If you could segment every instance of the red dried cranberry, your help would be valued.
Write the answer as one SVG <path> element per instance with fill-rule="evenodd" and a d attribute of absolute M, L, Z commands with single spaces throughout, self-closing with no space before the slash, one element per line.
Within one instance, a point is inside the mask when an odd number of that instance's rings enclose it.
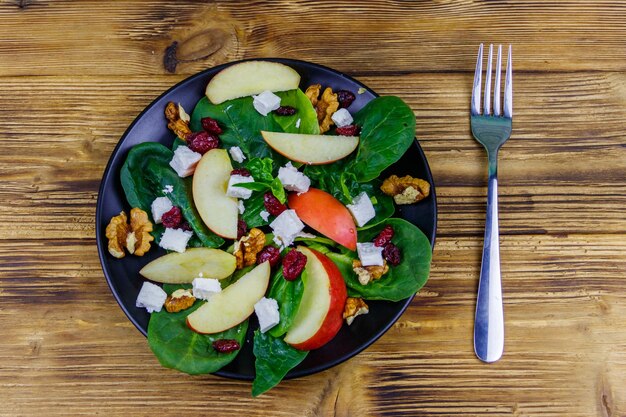
<path fill-rule="evenodd" d="M 280 215 L 281 213 L 287 209 L 287 206 L 279 201 L 271 192 L 266 192 L 264 195 L 264 205 L 266 209 L 271 215 L 276 216 Z"/>
<path fill-rule="evenodd" d="M 390 242 L 394 235 L 394 231 L 392 227 L 388 225 L 386 225 L 383 229 L 377 236 L 374 240 L 374 245 L 378 247 L 384 247 Z"/>
<path fill-rule="evenodd" d="M 187 135 L 187 145 L 192 151 L 204 154 L 210 150 L 219 147 L 219 138 L 212 134 L 205 132 L 195 132 Z"/>
<path fill-rule="evenodd" d="M 266 261 L 269 261 L 271 267 L 275 267 L 280 260 L 280 250 L 273 246 L 265 246 L 257 255 L 257 259 L 256 261 L 258 265 Z"/>
<path fill-rule="evenodd" d="M 340 108 L 346 108 L 350 106 L 355 99 L 355 94 L 347 90 L 341 90 L 337 92 L 337 96 L 340 106 Z"/>
<path fill-rule="evenodd" d="M 357 136 L 360 132 L 360 128 L 356 125 L 352 124 L 347 126 L 341 127 L 336 128 L 336 133 L 340 135 L 347 136 Z"/>
<path fill-rule="evenodd" d="M 240 175 L 246 177 L 250 177 L 251 175 L 251 173 L 245 168 L 238 168 L 233 170 L 232 170 L 230 175 Z"/>
<path fill-rule="evenodd" d="M 182 213 L 179 207 L 173 207 L 170 210 L 162 215 L 161 220 L 164 227 L 169 228 L 177 228 L 182 221 Z"/>
<path fill-rule="evenodd" d="M 283 269 L 283 276 L 286 280 L 291 281 L 295 280 L 302 272 L 307 262 L 307 257 L 302 253 L 296 250 L 291 250 L 283 259 L 282 263 Z"/>
<path fill-rule="evenodd" d="M 205 117 L 201 119 L 201 124 L 203 129 L 208 133 L 218 135 L 222 133 L 223 131 L 221 127 L 219 125 L 217 121 L 209 117 Z"/>
<path fill-rule="evenodd" d="M 240 349 L 240 345 L 236 340 L 232 339 L 220 339 L 213 342 L 212 345 L 215 350 L 220 353 L 229 353 Z"/>
<path fill-rule="evenodd" d="M 237 239 L 241 239 L 242 237 L 246 235 L 247 231 L 247 225 L 245 221 L 241 219 L 239 219 L 237 225 Z"/>
<path fill-rule="evenodd" d="M 390 263 L 396 267 L 401 261 L 401 254 L 400 250 L 397 246 L 392 243 L 387 243 L 384 248 L 382 254 L 384 258 Z"/>
<path fill-rule="evenodd" d="M 274 111 L 277 115 L 284 116 L 290 116 L 296 114 L 297 109 L 291 106 L 280 106 L 279 108 Z"/>
<path fill-rule="evenodd" d="M 181 230 L 186 231 L 191 231 L 193 230 L 189 223 L 187 222 L 182 222 L 179 227 Z"/>

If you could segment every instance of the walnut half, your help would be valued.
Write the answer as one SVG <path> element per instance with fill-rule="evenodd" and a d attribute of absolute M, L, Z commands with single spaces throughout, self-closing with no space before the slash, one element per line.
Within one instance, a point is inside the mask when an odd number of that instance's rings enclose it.
<path fill-rule="evenodd" d="M 239 269 L 256 264 L 256 260 L 257 254 L 264 248 L 266 238 L 264 232 L 257 228 L 252 228 L 247 236 L 242 237 L 239 241 L 235 242 L 234 255 L 236 259 L 236 268 Z"/>
<path fill-rule="evenodd" d="M 395 175 L 391 175 L 389 178 L 385 179 L 380 188 L 383 193 L 393 197 L 395 202 L 400 205 L 405 204 L 411 204 L 419 201 L 427 197 L 430 192 L 430 184 L 426 181 L 418 178 L 414 178 L 408 175 L 403 177 L 399 177 Z"/>
<path fill-rule="evenodd" d="M 108 244 L 109 253 L 116 258 L 123 258 L 125 254 L 124 248 L 126 248 L 130 254 L 134 254 L 138 256 L 143 256 L 150 248 L 150 242 L 154 240 L 153 236 L 149 233 L 153 230 L 153 225 L 149 220 L 146 212 L 138 208 L 133 208 L 130 213 L 130 226 L 128 223 L 128 218 L 123 210 L 118 216 L 113 217 L 106 229 L 105 235 L 109 239 Z"/>
<path fill-rule="evenodd" d="M 321 134 L 327 132 L 334 123 L 331 117 L 339 108 L 339 103 L 337 94 L 333 92 L 329 86 L 325 89 L 320 98 L 321 84 L 315 84 L 308 87 L 305 94 L 308 97 L 316 111 Z"/>
<path fill-rule="evenodd" d="M 189 127 L 189 116 L 180 105 L 173 102 L 168 102 L 165 109 L 165 115 L 168 121 L 167 127 L 175 133 L 180 139 L 186 140 L 187 135 L 191 133 L 191 129 Z"/>
<path fill-rule="evenodd" d="M 346 319 L 347 324 L 351 325 L 355 318 L 360 315 L 368 314 L 369 310 L 368 306 L 362 298 L 356 298 L 348 297 L 345 306 L 343 314 L 343 318 Z"/>
<path fill-rule="evenodd" d="M 193 305 L 196 300 L 191 291 L 187 289 L 178 289 L 168 296 L 164 304 L 166 311 L 171 312 L 178 312 L 189 308 Z"/>
<path fill-rule="evenodd" d="M 379 279 L 390 270 L 385 259 L 383 262 L 383 266 L 371 266 L 363 267 L 360 260 L 353 260 L 352 264 L 353 270 L 357 275 L 359 281 L 362 285 L 366 285 L 373 280 Z"/>

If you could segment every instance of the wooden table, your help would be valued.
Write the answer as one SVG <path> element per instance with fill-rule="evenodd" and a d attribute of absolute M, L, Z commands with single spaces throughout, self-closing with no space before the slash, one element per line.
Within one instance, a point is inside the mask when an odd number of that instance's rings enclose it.
<path fill-rule="evenodd" d="M 138 1 L 130 2 L 7 0 L 0 2 L 0 202 L 0 416 L 152 415 L 395 416 L 403 415 L 626 416 L 626 132 L 626 2 L 457 1 L 297 2 L 265 2 Z M 439 200 L 439 228 L 431 276 L 406 313 L 381 340 L 350 361 L 317 375 L 285 382 L 257 400 L 250 397 L 250 384 L 211 376 L 191 377 L 160 367 L 141 335 L 124 316 L 107 287 L 97 256 L 94 217 L 98 186 L 107 160 L 126 127 L 156 96 L 185 77 L 214 65 L 244 58 L 269 56 L 303 59 L 327 65 L 354 76 L 382 94 L 396 94 L 408 102 L 417 116 L 418 136 L 433 169 Z M 468 109 L 476 52 L 479 42 L 513 44 L 515 76 L 515 116 L 513 136 L 501 152 L 500 191 L 502 267 L 506 320 L 505 356 L 489 366 L 474 358 L 472 328 L 481 252 L 486 190 L 486 155 L 470 135 Z"/>

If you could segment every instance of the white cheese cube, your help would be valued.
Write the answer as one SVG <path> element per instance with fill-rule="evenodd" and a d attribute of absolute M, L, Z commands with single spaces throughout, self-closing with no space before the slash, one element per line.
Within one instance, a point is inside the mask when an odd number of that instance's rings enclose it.
<path fill-rule="evenodd" d="M 172 250 L 181 253 L 185 252 L 187 244 L 189 240 L 193 235 L 193 231 L 186 231 L 179 229 L 166 228 L 163 234 L 159 243 L 159 246 L 167 250 Z"/>
<path fill-rule="evenodd" d="M 275 110 L 280 107 L 281 98 L 270 91 L 267 90 L 253 97 L 253 106 L 258 112 L 264 116 L 267 116 L 270 112 Z"/>
<path fill-rule="evenodd" d="M 363 266 L 383 266 L 383 261 L 382 254 L 383 248 L 375 246 L 374 243 L 368 243 L 357 243 L 357 248 L 358 256 Z"/>
<path fill-rule="evenodd" d="M 254 305 L 255 312 L 259 321 L 260 331 L 264 333 L 272 328 L 278 324 L 280 320 L 280 318 L 277 301 L 273 299 L 264 297 L 260 300 Z"/>
<path fill-rule="evenodd" d="M 192 175 L 198 162 L 202 158 L 201 154 L 193 151 L 186 146 L 179 146 L 175 151 L 172 159 L 169 164 L 176 172 L 180 177 L 186 177 Z"/>
<path fill-rule="evenodd" d="M 238 200 L 238 210 L 240 214 L 243 214 L 245 211 L 245 206 L 242 200 Z"/>
<path fill-rule="evenodd" d="M 174 207 L 170 200 L 166 197 L 158 197 L 152 202 L 151 206 L 152 216 L 155 223 L 158 224 L 162 222 L 162 215 L 169 211 Z"/>
<path fill-rule="evenodd" d="M 349 204 L 346 206 L 349 210 L 353 216 L 356 222 L 359 227 L 363 227 L 368 221 L 375 217 L 376 213 L 371 201 L 368 195 L 364 192 L 363 192 L 353 199 L 353 204 Z"/>
<path fill-rule="evenodd" d="M 200 277 L 196 278 L 192 281 L 192 286 L 193 296 L 198 299 L 207 300 L 213 295 L 222 291 L 219 279 L 204 278 Z"/>
<path fill-rule="evenodd" d="M 136 300 L 136 307 L 141 308 L 145 308 L 149 313 L 160 312 L 165 301 L 166 301 L 167 295 L 165 291 L 159 286 L 149 282 L 144 282 Z"/>
<path fill-rule="evenodd" d="M 288 246 L 292 244 L 296 236 L 304 229 L 304 225 L 297 215 L 295 210 L 289 209 L 284 211 L 271 222 L 269 226 L 273 229 L 274 237 L 274 241 L 280 246 Z"/>
<path fill-rule="evenodd" d="M 229 148 L 229 152 L 233 160 L 239 163 L 242 163 L 246 158 L 242 151 L 240 147 L 236 146 Z"/>
<path fill-rule="evenodd" d="M 289 191 L 295 191 L 299 193 L 299 194 L 308 191 L 311 181 L 306 175 L 296 169 L 291 163 L 292 162 L 288 162 L 284 167 L 280 167 L 278 173 L 278 177 L 282 184 L 285 189 Z"/>
<path fill-rule="evenodd" d="M 248 177 L 236 174 L 230 176 L 227 188 L 226 195 L 230 197 L 246 199 L 250 198 L 252 194 L 252 190 L 245 188 L 236 186 L 235 184 L 246 183 L 254 182 L 254 178 L 248 175 Z"/>
<path fill-rule="evenodd" d="M 353 119 L 349 111 L 344 108 L 337 110 L 331 117 L 332 121 L 335 123 L 337 127 L 344 127 L 352 124 L 353 123 Z"/>
<path fill-rule="evenodd" d="M 171 185 L 165 185 L 164 189 L 161 191 L 165 194 L 169 194 L 173 192 L 173 186 Z"/>
<path fill-rule="evenodd" d="M 270 214 L 270 213 L 265 210 L 262 210 L 259 214 L 262 219 L 266 222 L 268 221 Z"/>

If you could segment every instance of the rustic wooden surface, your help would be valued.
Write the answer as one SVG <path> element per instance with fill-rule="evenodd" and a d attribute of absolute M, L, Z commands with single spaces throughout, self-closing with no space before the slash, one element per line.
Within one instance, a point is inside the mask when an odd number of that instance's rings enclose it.
<path fill-rule="evenodd" d="M 626 1 L 373 1 L 369 2 L 287 1 L 272 2 L 138 1 L 133 2 L 2 0 L 0 4 L 0 131 L 0 167 L 0 416 L 73 416 L 100 413 L 107 416 L 197 415 L 350 416 L 448 415 L 495 416 L 626 416 L 626 132 Z M 199 70 L 236 59 L 268 56 L 295 58 L 326 64 L 356 77 L 381 93 L 400 95 L 416 111 L 419 138 L 433 169 L 439 197 L 439 231 L 430 280 L 395 326 L 371 348 L 340 366 L 313 376 L 285 382 L 259 399 L 250 398 L 250 384 L 210 376 L 190 377 L 160 367 L 143 338 L 125 318 L 106 285 L 96 253 L 94 217 L 99 180 L 113 148 L 129 123 L 162 91 Z M 501 153 L 500 182 L 502 268 L 506 319 L 506 353 L 500 362 L 486 366 L 473 357 L 472 326 L 481 250 L 486 188 L 485 154 L 469 134 L 468 107 L 476 50 L 480 42 L 513 43 L 515 65 L 515 119 L 513 136 Z"/>

